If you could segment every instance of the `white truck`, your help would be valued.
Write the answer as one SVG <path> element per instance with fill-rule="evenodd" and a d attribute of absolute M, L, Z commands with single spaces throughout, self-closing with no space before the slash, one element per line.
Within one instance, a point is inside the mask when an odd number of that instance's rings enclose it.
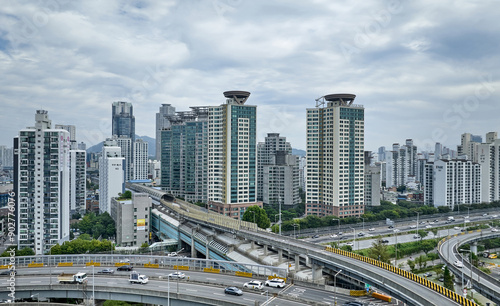
<path fill-rule="evenodd" d="M 67 273 L 62 273 L 58 275 L 58 282 L 61 284 L 65 284 L 65 283 L 69 284 L 73 284 L 77 283 L 79 284 L 83 284 L 87 282 L 87 274 L 83 272 L 80 272 L 75 274 Z"/>
<path fill-rule="evenodd" d="M 132 272 L 129 279 L 130 283 L 135 283 L 144 284 L 148 283 L 148 278 L 146 275 L 142 275 L 137 272 Z"/>
<path fill-rule="evenodd" d="M 454 221 L 454 217 L 453 216 L 449 216 L 448 219 L 448 221 Z"/>

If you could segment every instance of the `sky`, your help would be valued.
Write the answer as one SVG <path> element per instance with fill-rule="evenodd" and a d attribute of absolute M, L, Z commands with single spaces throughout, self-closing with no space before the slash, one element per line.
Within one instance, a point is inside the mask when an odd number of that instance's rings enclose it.
<path fill-rule="evenodd" d="M 242 90 L 252 92 L 247 104 L 258 105 L 258 140 L 263 141 L 267 133 L 278 132 L 299 149 L 306 149 L 306 109 L 316 107 L 316 98 L 335 93 L 349 93 L 357 95 L 354 103 L 365 107 L 365 150 L 376 151 L 379 146 L 391 147 L 393 143 L 403 143 L 410 137 L 421 150 L 433 150 L 435 141 L 455 149 L 463 132 L 484 136 L 489 131 L 499 131 L 500 97 L 500 30 L 498 2 L 490 0 L 450 1 L 398 1 L 348 1 L 336 0 L 288 1 L 233 0 L 135 1 L 3 0 L 0 9 L 0 144 L 12 146 L 12 139 L 24 127 L 33 126 L 36 109 L 46 109 L 53 124 L 75 124 L 77 129 L 77 140 L 93 145 L 111 136 L 111 106 L 114 101 L 133 102 L 137 135 L 155 137 L 155 114 L 163 103 L 172 104 L 179 111 L 189 110 L 189 106 L 219 105 L 225 102 L 223 91 Z"/>

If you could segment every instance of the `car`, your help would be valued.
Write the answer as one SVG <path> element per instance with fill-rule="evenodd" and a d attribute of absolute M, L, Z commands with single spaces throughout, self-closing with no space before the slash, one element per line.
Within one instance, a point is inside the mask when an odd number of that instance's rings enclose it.
<path fill-rule="evenodd" d="M 256 280 L 252 280 L 248 282 L 246 282 L 243 286 L 243 287 L 253 289 L 262 289 L 264 285 L 263 284 L 261 281 Z"/>
<path fill-rule="evenodd" d="M 498 218 L 498 215 L 492 215 L 491 217 L 492 219 L 497 218 Z"/>
<path fill-rule="evenodd" d="M 96 273 L 100 274 L 113 274 L 114 272 L 114 270 L 109 268 L 108 268 L 101 270 Z"/>
<path fill-rule="evenodd" d="M 129 265 L 121 265 L 123 266 L 119 266 L 117 269 L 117 271 L 132 271 L 133 269 L 133 267 Z"/>
<path fill-rule="evenodd" d="M 485 217 L 489 215 L 486 213 L 482 215 L 484 216 L 482 217 Z"/>
<path fill-rule="evenodd" d="M 343 235 L 343 232 L 339 231 L 341 232 L 338 232 L 338 234 L 339 236 Z"/>
<path fill-rule="evenodd" d="M 182 272 L 177 271 L 172 273 L 171 273 L 167 276 L 170 278 L 184 279 L 187 276 Z"/>
<path fill-rule="evenodd" d="M 454 230 L 460 230 L 462 228 L 458 227 L 454 227 Z"/>
<path fill-rule="evenodd" d="M 359 232 L 358 235 L 359 236 L 361 237 L 365 235 L 363 232 Z"/>
<path fill-rule="evenodd" d="M 397 229 L 392 230 L 395 232 L 399 232 L 401 230 Z"/>
<path fill-rule="evenodd" d="M 419 223 L 421 224 L 426 224 L 426 221 L 422 221 L 422 222 Z"/>
<path fill-rule="evenodd" d="M 321 237 L 317 234 L 315 235 L 313 235 L 312 238 L 317 238 Z"/>
<path fill-rule="evenodd" d="M 421 238 L 420 235 L 416 234 L 412 237 L 415 239 L 420 239 Z"/>
<path fill-rule="evenodd" d="M 389 243 L 389 240 L 385 239 L 382 239 L 381 242 L 384 243 Z"/>
<path fill-rule="evenodd" d="M 369 231 L 375 231 L 375 228 L 370 228 Z"/>
<path fill-rule="evenodd" d="M 430 225 L 434 224 L 436 222 L 429 222 Z"/>
<path fill-rule="evenodd" d="M 11 273 L 14 273 L 15 276 L 17 273 L 17 271 L 15 270 L 3 270 L 5 271 L 1 271 L 0 274 L 1 275 L 11 275 Z"/>
<path fill-rule="evenodd" d="M 387 228 L 391 229 L 394 228 L 394 227 L 395 226 L 391 225 Z"/>
<path fill-rule="evenodd" d="M 491 259 L 496 259 L 498 257 L 497 254 L 491 254 L 487 257 Z"/>
<path fill-rule="evenodd" d="M 346 245 L 349 246 L 354 246 L 354 243 L 352 242 L 347 242 Z"/>
<path fill-rule="evenodd" d="M 437 219 L 433 221 L 436 223 L 439 222 L 439 219 Z"/>
<path fill-rule="evenodd" d="M 469 216 L 464 216 L 464 219 L 469 219 Z"/>
<path fill-rule="evenodd" d="M 242 290 L 236 287 L 232 286 L 228 287 L 227 286 L 224 290 L 224 293 L 227 294 L 240 296 L 244 294 L 243 293 Z"/>
<path fill-rule="evenodd" d="M 432 228 L 432 226 L 431 225 L 427 225 L 426 228 Z"/>
<path fill-rule="evenodd" d="M 332 238 L 336 238 L 339 236 L 335 234 L 331 234 L 330 237 Z"/>
<path fill-rule="evenodd" d="M 463 263 L 461 261 L 457 260 L 454 262 L 454 265 L 458 268 L 462 268 L 463 267 Z"/>
<path fill-rule="evenodd" d="M 411 225 L 410 228 L 413 229 L 417 227 L 416 225 Z"/>
<path fill-rule="evenodd" d="M 496 228 L 492 228 L 492 230 L 490 231 L 494 232 L 498 232 L 498 229 Z"/>
<path fill-rule="evenodd" d="M 444 278 L 442 277 L 440 278 L 439 279 L 440 282 L 444 282 Z"/>
<path fill-rule="evenodd" d="M 470 220 L 466 220 L 468 219 L 464 220 L 464 223 L 470 223 Z"/>
<path fill-rule="evenodd" d="M 432 276 L 432 273 L 431 272 L 427 272 L 423 274 L 424 277 L 428 277 Z"/>
<path fill-rule="evenodd" d="M 270 287 L 274 287 L 281 288 L 285 287 L 286 284 L 284 280 L 283 279 L 275 278 L 274 279 L 266 280 L 265 285 Z"/>

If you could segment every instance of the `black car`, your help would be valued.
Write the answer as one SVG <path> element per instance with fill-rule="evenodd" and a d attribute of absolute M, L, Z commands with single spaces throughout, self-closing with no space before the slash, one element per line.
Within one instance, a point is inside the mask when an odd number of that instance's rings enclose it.
<path fill-rule="evenodd" d="M 381 242 L 384 243 L 389 243 L 389 240 L 385 239 L 382 239 Z"/>
<path fill-rule="evenodd" d="M 317 235 L 313 235 L 312 238 L 319 238 L 320 236 L 316 234 Z"/>
<path fill-rule="evenodd" d="M 116 269 L 119 271 L 132 271 L 133 269 L 133 267 L 129 265 L 122 265 L 124 266 L 120 266 Z"/>
<path fill-rule="evenodd" d="M 241 296 L 243 294 L 242 290 L 236 287 L 230 286 L 231 287 L 227 287 L 224 289 L 224 293 L 227 294 Z"/>
<path fill-rule="evenodd" d="M 14 273 L 15 276 L 17 274 L 16 270 L 3 270 L 5 271 L 1 271 L 0 274 L 1 275 L 11 275 L 9 274 Z"/>
<path fill-rule="evenodd" d="M 395 226 L 391 225 L 387 228 L 391 229 L 394 228 L 394 227 Z"/>

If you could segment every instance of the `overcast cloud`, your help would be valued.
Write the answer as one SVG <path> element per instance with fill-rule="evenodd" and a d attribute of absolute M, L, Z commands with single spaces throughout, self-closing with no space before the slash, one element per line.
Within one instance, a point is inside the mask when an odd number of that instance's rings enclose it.
<path fill-rule="evenodd" d="M 161 103 L 170 103 L 179 110 L 188 110 L 189 106 L 218 105 L 224 102 L 223 92 L 229 90 L 246 90 L 252 93 L 247 103 L 258 105 L 259 141 L 269 132 L 278 132 L 287 137 L 293 147 L 305 149 L 305 109 L 315 107 L 315 99 L 330 93 L 352 93 L 357 95 L 355 103 L 365 106 L 365 149 L 372 150 L 411 138 L 422 148 L 439 141 L 455 149 L 463 132 L 483 135 L 489 131 L 499 131 L 500 95 L 500 34 L 498 1 L 334 1 L 330 0 L 298 1 L 217 0 L 181 1 L 76 1 L 58 0 L 24 1 L 3 0 L 0 9 L 0 119 L 1 125 L 0 144 L 11 145 L 19 130 L 33 124 L 36 109 L 47 109 L 53 123 L 77 125 L 77 140 L 92 145 L 111 135 L 111 103 L 116 100 L 133 102 L 137 134 L 155 137 L 155 115 Z"/>

